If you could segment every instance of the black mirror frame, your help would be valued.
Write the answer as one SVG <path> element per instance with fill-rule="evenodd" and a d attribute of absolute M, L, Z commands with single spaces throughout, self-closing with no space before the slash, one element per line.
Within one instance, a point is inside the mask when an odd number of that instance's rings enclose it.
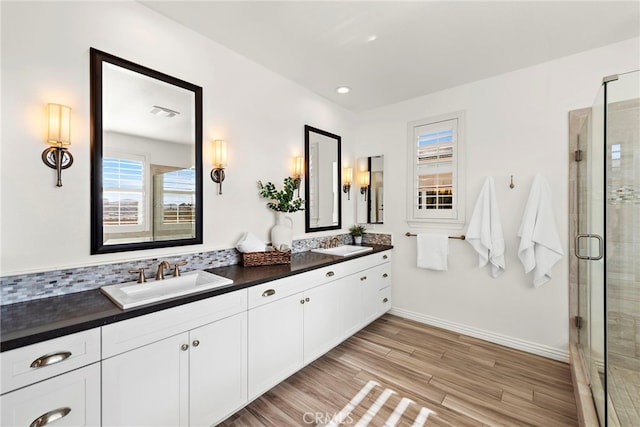
<path fill-rule="evenodd" d="M 202 88 L 190 83 L 90 47 L 90 74 L 91 160 L 91 255 L 99 254 L 189 245 L 202 244 L 203 240 L 203 206 L 202 175 L 203 171 L 202 160 L 203 127 L 202 112 Z M 103 147 L 102 96 L 103 91 L 102 80 L 102 62 L 107 62 L 193 92 L 195 96 L 195 157 L 196 179 L 196 212 L 195 234 L 194 238 L 108 245 L 104 245 L 103 222 L 103 206 L 102 169 Z"/>
<path fill-rule="evenodd" d="M 305 131 L 305 233 L 329 230 L 342 229 L 342 175 L 341 158 L 341 137 L 336 135 L 308 125 L 305 125 L 304 129 Z M 309 166 L 310 145 L 309 147 L 309 133 L 312 132 L 317 133 L 336 140 L 337 144 L 338 180 L 336 184 L 337 188 L 336 189 L 338 196 L 338 225 L 314 227 L 310 227 L 310 211 L 309 206 L 310 202 L 308 196 L 310 193 Z"/>

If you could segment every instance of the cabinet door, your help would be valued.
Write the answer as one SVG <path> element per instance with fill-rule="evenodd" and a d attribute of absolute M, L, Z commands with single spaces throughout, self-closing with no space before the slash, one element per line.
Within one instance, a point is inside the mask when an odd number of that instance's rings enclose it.
<path fill-rule="evenodd" d="M 188 352 L 188 341 L 188 333 L 182 333 L 102 361 L 102 418 L 104 426 L 188 426 L 188 365 L 189 361 Z"/>
<path fill-rule="evenodd" d="M 247 313 L 244 312 L 190 331 L 190 348 L 189 352 L 190 366 L 190 426 L 208 426 L 218 423 L 236 411 L 247 403 Z"/>
<path fill-rule="evenodd" d="M 354 274 L 341 280 L 342 283 L 338 289 L 338 299 L 340 306 L 340 310 L 342 323 L 341 328 L 341 341 L 356 333 L 363 326 L 364 310 L 363 293 L 362 274 Z"/>
<path fill-rule="evenodd" d="M 302 367 L 303 363 L 302 333 L 303 295 L 299 293 L 249 310 L 248 315 L 248 373 L 249 395 L 250 400 L 260 395 Z"/>
<path fill-rule="evenodd" d="M 6 394 L 0 397 L 1 405 L 1 426 L 30 426 L 40 417 L 42 426 L 46 420 L 58 427 L 81 426 L 100 426 L 100 363 L 93 364 L 76 370 Z"/>
<path fill-rule="evenodd" d="M 343 318 L 341 313 L 340 294 L 340 289 L 344 283 L 343 280 L 337 280 L 304 292 L 304 364 L 308 364 L 329 350 L 342 340 L 342 332 Z"/>

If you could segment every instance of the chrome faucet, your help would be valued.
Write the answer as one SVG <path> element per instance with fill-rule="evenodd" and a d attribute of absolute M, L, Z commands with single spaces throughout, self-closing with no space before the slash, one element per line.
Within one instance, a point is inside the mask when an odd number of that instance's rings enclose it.
<path fill-rule="evenodd" d="M 158 266 L 157 271 L 155 278 L 157 280 L 163 280 L 164 278 L 164 270 L 165 268 L 169 269 L 170 265 L 166 260 L 161 262 Z"/>

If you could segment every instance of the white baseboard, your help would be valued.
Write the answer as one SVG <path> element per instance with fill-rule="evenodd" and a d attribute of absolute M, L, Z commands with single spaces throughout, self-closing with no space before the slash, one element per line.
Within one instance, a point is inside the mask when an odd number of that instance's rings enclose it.
<path fill-rule="evenodd" d="M 477 338 L 508 347 L 567 363 L 569 362 L 569 354 L 568 350 L 562 350 L 531 342 L 475 328 L 426 315 L 399 308 L 392 308 L 388 313 L 395 315 L 422 323 L 448 330 Z"/>

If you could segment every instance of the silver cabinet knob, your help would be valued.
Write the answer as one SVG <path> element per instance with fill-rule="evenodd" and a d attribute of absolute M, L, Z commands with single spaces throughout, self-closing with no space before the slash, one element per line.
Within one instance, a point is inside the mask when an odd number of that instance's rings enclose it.
<path fill-rule="evenodd" d="M 383 300 L 383 303 L 387 303 L 388 302 L 388 298 L 385 297 Z"/>
<path fill-rule="evenodd" d="M 305 302 L 304 298 L 303 300 L 302 298 L 300 301 L 301 304 L 304 304 Z"/>
<path fill-rule="evenodd" d="M 388 256 L 387 255 L 383 255 L 383 257 L 382 258 L 386 260 L 387 258 L 388 260 Z"/>
<path fill-rule="evenodd" d="M 199 340 L 194 340 L 192 343 L 193 347 L 198 347 L 200 344 Z"/>
<path fill-rule="evenodd" d="M 308 296 L 306 299 L 305 297 L 305 302 L 309 302 L 310 300 L 310 299 Z"/>
<path fill-rule="evenodd" d="M 387 278 L 388 276 L 387 272 L 386 274 L 385 272 L 382 276 L 383 278 Z"/>
<path fill-rule="evenodd" d="M 326 273 L 326 277 L 330 277 L 334 276 L 335 273 L 332 271 L 330 271 Z"/>
<path fill-rule="evenodd" d="M 363 281 L 367 280 L 367 276 L 363 276 L 359 279 L 362 281 Z"/>
<path fill-rule="evenodd" d="M 182 344 L 181 346 L 181 350 L 183 351 L 187 351 L 189 347 L 189 345 L 187 344 Z"/>

